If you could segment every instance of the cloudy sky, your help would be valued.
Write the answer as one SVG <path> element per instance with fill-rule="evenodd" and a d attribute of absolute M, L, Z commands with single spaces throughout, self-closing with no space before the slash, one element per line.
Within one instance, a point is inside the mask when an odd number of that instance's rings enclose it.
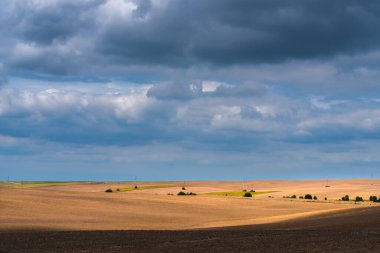
<path fill-rule="evenodd" d="M 320 1 L 306 0 L 278 1 L 232 0 L 1 0 L 0 21 L 0 179 L 29 180 L 125 180 L 256 179 L 346 178 L 380 176 L 380 2 L 373 0 L 364 1 L 338 0 L 325 4 Z"/>

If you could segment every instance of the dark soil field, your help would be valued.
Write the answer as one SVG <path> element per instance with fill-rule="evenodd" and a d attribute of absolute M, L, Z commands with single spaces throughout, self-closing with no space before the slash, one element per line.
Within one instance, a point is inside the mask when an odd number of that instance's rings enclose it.
<path fill-rule="evenodd" d="M 310 252 L 380 252 L 380 207 L 365 207 L 340 211 L 271 224 L 196 230 L 132 231 L 40 231 L 33 230 L 25 231 L 0 231 L 0 252 L 23 252 L 27 253 L 42 252 L 181 252 Z"/>

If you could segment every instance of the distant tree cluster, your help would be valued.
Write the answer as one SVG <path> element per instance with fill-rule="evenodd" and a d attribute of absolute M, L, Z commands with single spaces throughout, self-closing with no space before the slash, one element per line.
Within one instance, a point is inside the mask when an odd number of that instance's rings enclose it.
<path fill-rule="evenodd" d="M 293 196 L 283 196 L 283 198 L 291 198 L 296 199 L 298 197 L 295 195 L 291 195 Z"/>
<path fill-rule="evenodd" d="M 192 195 L 193 196 L 198 194 L 192 192 L 186 193 L 182 191 L 180 191 L 180 193 L 179 191 L 177 195 L 180 196 Z"/>
<path fill-rule="evenodd" d="M 318 200 L 318 197 L 316 196 L 312 196 L 311 194 L 307 194 L 304 196 L 299 196 L 299 199 L 314 200 Z M 296 199 L 297 197 L 296 195 L 292 195 L 290 196 L 283 196 L 283 198 L 287 198 Z M 324 199 L 327 200 L 327 198 Z"/>
<path fill-rule="evenodd" d="M 360 196 L 356 196 L 354 200 L 356 202 L 362 202 L 364 201 L 363 197 Z M 347 195 L 343 196 L 340 200 L 345 201 L 350 201 L 350 199 L 349 195 Z"/>

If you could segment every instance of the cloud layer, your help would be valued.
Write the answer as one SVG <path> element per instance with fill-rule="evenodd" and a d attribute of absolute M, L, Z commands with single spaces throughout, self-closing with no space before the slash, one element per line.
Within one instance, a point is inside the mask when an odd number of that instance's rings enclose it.
<path fill-rule="evenodd" d="M 356 1 L 336 0 L 328 5 L 306 0 L 293 1 L 161 0 L 4 0 L 0 16 L 0 161 L 5 167 L 0 176 L 10 174 L 16 176 L 46 175 L 47 179 L 77 177 L 85 178 L 92 173 L 99 179 L 105 178 L 108 172 L 133 178 L 137 174 L 156 179 L 180 179 L 195 175 L 199 178 L 239 179 L 249 172 L 261 177 L 293 177 L 360 176 L 379 167 L 377 155 L 380 135 L 380 34 L 380 3 L 376 1 Z M 234 176 L 238 167 L 242 173 Z"/>
<path fill-rule="evenodd" d="M 290 60 L 327 58 L 341 54 L 353 54 L 367 51 L 378 47 L 380 39 L 377 29 L 380 25 L 380 4 L 375 1 L 335 1 L 327 6 L 313 1 L 236 1 L 232 2 L 224 0 L 200 1 L 143 0 L 139 1 L 110 0 L 66 1 L 29 1 L 6 1 L 5 5 L 10 7 L 1 11 L 1 20 L 3 24 L 0 28 L 5 36 L 2 42 L 2 53 L 8 64 L 14 68 L 35 71 L 44 73 L 63 74 L 88 71 L 104 65 L 108 67 L 133 66 L 167 66 L 177 68 L 184 68 L 201 65 L 219 67 L 240 64 L 256 64 L 282 62 Z"/>

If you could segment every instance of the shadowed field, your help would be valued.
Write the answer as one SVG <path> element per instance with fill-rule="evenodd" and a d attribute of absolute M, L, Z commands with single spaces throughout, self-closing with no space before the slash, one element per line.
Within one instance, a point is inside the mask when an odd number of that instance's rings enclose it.
<path fill-rule="evenodd" d="M 144 230 L 134 231 L 26 231 L 0 232 L 0 252 L 32 253 L 37 252 L 124 252 L 293 252 L 380 252 L 380 207 L 370 208 L 359 208 L 315 216 L 311 218 L 304 218 L 267 225 L 258 225 L 239 227 L 231 227 L 224 229 L 152 231 Z"/>

